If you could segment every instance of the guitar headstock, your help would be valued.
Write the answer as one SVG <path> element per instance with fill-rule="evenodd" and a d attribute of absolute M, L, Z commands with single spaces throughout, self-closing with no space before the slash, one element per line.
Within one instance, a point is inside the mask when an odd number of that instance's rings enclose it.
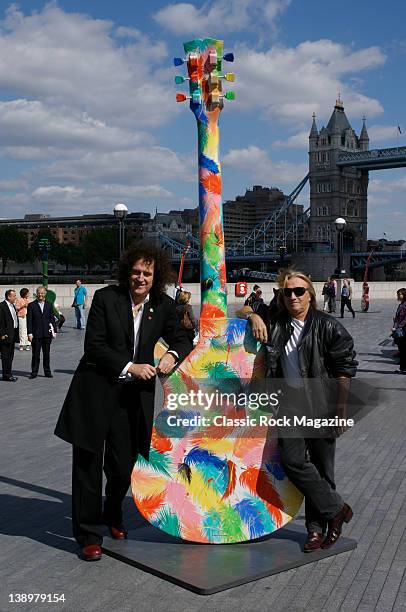
<path fill-rule="evenodd" d="M 219 114 L 223 107 L 223 99 L 235 100 L 235 94 L 231 91 L 223 93 L 222 88 L 222 79 L 232 82 L 236 79 L 234 73 L 222 73 L 222 60 L 233 62 L 234 58 L 232 53 L 223 54 L 223 41 L 214 39 L 197 39 L 184 43 L 185 59 L 174 58 L 175 67 L 187 63 L 188 77 L 175 76 L 175 84 L 181 84 L 189 80 L 189 96 L 182 93 L 175 94 L 177 102 L 183 102 L 190 98 L 190 107 L 197 120 L 203 121 L 206 113 L 216 112 Z"/>

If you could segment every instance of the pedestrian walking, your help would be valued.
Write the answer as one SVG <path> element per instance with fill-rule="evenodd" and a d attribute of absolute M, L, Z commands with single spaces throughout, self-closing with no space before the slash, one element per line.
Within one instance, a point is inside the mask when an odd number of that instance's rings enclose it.
<path fill-rule="evenodd" d="M 29 301 L 28 297 L 29 295 L 29 288 L 22 288 L 20 291 L 20 297 L 16 299 L 15 305 L 18 318 L 19 326 L 19 350 L 21 351 L 25 350 L 30 352 L 31 345 L 28 339 L 27 332 L 27 309 Z"/>
<path fill-rule="evenodd" d="M 77 322 L 76 329 L 85 329 L 85 316 L 84 311 L 87 305 L 88 297 L 87 291 L 86 287 L 80 282 L 79 278 L 76 282 L 76 286 L 74 290 L 74 300 L 71 306 L 75 308 L 76 323 Z"/>
<path fill-rule="evenodd" d="M 255 284 L 252 291 L 244 303 L 244 306 L 250 306 L 252 309 L 252 305 L 257 296 L 258 291 L 260 291 L 260 287 L 256 284 Z"/>
<path fill-rule="evenodd" d="M 324 298 L 323 310 L 328 312 L 331 313 L 331 298 L 332 294 L 331 279 L 330 277 L 327 277 L 327 279 L 323 286 L 322 292 L 323 300 Z"/>
<path fill-rule="evenodd" d="M 352 288 L 349 280 L 344 280 L 341 291 L 341 301 L 340 314 L 341 318 L 344 318 L 344 311 L 345 305 L 351 314 L 354 319 L 355 317 L 355 313 L 352 307 Z"/>
<path fill-rule="evenodd" d="M 28 304 L 27 311 L 27 325 L 28 339 L 31 343 L 32 347 L 31 373 L 29 378 L 34 379 L 37 377 L 40 363 L 40 354 L 42 349 L 43 359 L 43 365 L 45 377 L 49 378 L 53 378 L 50 365 L 50 353 L 51 343 L 55 333 L 55 319 L 52 305 L 45 300 L 46 292 L 46 288 L 41 286 L 36 289 L 36 300 Z"/>
<path fill-rule="evenodd" d="M 397 293 L 400 303 L 397 309 L 392 330 L 392 335 L 398 346 L 400 359 L 399 370 L 396 371 L 397 374 L 406 374 L 406 288 L 401 288 Z"/>

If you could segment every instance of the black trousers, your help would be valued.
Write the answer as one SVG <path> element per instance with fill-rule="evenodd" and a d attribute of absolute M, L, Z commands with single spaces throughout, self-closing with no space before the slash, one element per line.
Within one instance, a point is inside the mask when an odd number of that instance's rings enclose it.
<path fill-rule="evenodd" d="M 398 347 L 400 355 L 400 370 L 406 372 L 406 337 L 403 337 L 398 339 Z"/>
<path fill-rule="evenodd" d="M 328 520 L 332 518 L 342 509 L 344 502 L 335 490 L 334 471 L 335 445 L 335 438 L 291 438 L 287 437 L 278 439 L 282 463 L 288 477 L 305 497 L 305 506 L 306 526 L 308 531 L 321 533 L 325 530 Z M 311 461 L 306 460 L 307 450 Z"/>
<path fill-rule="evenodd" d="M 122 521 L 122 504 L 130 484 L 132 471 L 137 455 L 137 442 L 134 435 L 134 429 L 131 423 L 132 414 L 136 408 L 133 403 L 129 408 L 118 401 L 112 418 L 104 446 L 96 454 L 73 445 L 72 490 L 72 509 L 73 535 L 81 547 L 91 544 L 101 544 L 103 537 L 104 525 L 119 525 Z M 105 501 L 103 510 L 102 497 L 103 470 L 106 476 Z"/>
<path fill-rule="evenodd" d="M 42 348 L 43 359 L 43 363 L 44 373 L 47 374 L 51 373 L 50 362 L 50 349 L 52 338 L 36 338 L 34 337 L 32 341 L 32 351 L 31 370 L 32 374 L 38 374 L 39 367 L 40 363 L 40 353 Z"/>
<path fill-rule="evenodd" d="M 4 343 L 2 340 L 0 343 L 0 348 L 2 367 L 2 375 L 3 379 L 12 377 L 12 365 L 14 354 L 14 350 L 15 346 L 14 342 L 10 343 Z"/>
<path fill-rule="evenodd" d="M 347 308 L 351 313 L 354 317 L 355 314 L 354 311 L 352 307 L 351 300 L 347 297 L 343 297 L 342 295 L 341 300 L 341 317 L 345 316 L 344 315 L 344 307 L 347 306 Z"/>

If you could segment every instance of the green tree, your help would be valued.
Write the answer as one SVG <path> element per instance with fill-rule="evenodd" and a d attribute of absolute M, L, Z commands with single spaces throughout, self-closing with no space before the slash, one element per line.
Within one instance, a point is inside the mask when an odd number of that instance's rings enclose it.
<path fill-rule="evenodd" d="M 2 272 L 4 275 L 8 261 L 13 261 L 21 263 L 25 261 L 29 258 L 28 251 L 28 246 L 27 235 L 16 228 L 12 226 L 0 226 L 0 257 L 2 261 Z"/>
<path fill-rule="evenodd" d="M 86 235 L 83 241 L 83 248 L 86 262 L 90 268 L 95 265 L 100 265 L 107 263 L 111 270 L 114 261 L 117 261 L 118 257 L 118 240 L 117 231 L 113 228 L 99 228 L 101 229 L 96 229 Z"/>
<path fill-rule="evenodd" d="M 59 243 L 56 248 L 52 258 L 59 264 L 65 265 L 65 269 L 66 273 L 69 269 L 69 266 L 74 266 L 79 267 L 85 265 L 86 261 L 85 256 L 84 249 L 81 247 L 71 243 Z"/>

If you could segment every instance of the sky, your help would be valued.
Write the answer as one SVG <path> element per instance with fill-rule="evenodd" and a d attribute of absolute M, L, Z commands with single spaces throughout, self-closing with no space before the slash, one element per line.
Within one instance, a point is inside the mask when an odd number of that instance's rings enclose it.
<path fill-rule="evenodd" d="M 254 185 L 275 186 L 289 194 L 308 172 L 308 136 L 314 111 L 319 129 L 328 122 L 339 92 L 348 118 L 358 135 L 365 114 L 371 148 L 406 146 L 405 80 L 406 40 L 406 3 L 395 0 L 339 0 L 228 0 L 183 2 L 111 0 L 60 0 L 56 2 L 25 0 L 16 3 L 0 0 L 0 218 L 21 218 L 28 213 L 45 213 L 56 216 L 111 212 L 116 202 L 124 202 L 131 211 L 160 212 L 197 206 L 197 128 L 188 104 L 175 103 L 176 91 L 187 93 L 187 87 L 174 85 L 175 74 L 186 74 L 186 67 L 174 68 L 173 56 L 182 56 L 183 42 L 203 37 L 223 38 L 225 50 L 235 53 L 235 64 L 223 64 L 223 70 L 236 72 L 236 81 L 222 88 L 235 90 L 236 101 L 227 101 L 220 117 L 220 156 L 223 174 L 223 200 L 233 199 Z M 406 168 L 371 172 L 368 196 L 368 238 L 406 239 Z M 303 192 L 297 201 L 308 208 L 309 192 Z"/>

